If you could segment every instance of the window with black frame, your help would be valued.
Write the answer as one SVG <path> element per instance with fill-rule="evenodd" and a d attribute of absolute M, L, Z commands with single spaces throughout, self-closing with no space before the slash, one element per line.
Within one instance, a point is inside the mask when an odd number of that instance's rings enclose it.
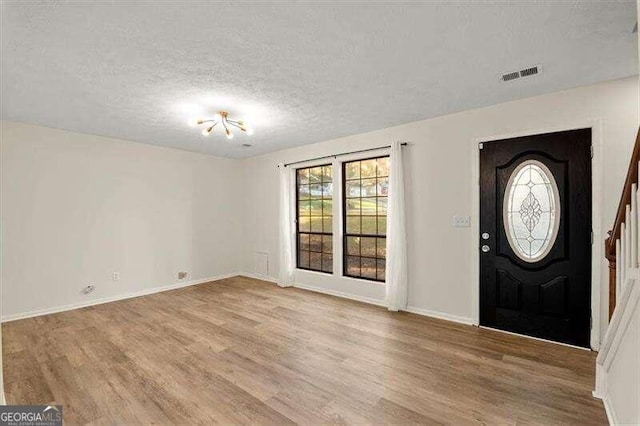
<path fill-rule="evenodd" d="M 332 216 L 333 200 L 332 165 L 324 165 L 307 168 L 296 169 L 297 207 L 297 268 L 329 273 L 333 272 L 333 241 Z"/>
<path fill-rule="evenodd" d="M 343 163 L 343 212 L 344 216 L 343 267 L 344 276 L 361 278 L 383 282 L 385 281 L 386 258 L 386 231 L 387 215 L 389 156 L 348 162 Z"/>

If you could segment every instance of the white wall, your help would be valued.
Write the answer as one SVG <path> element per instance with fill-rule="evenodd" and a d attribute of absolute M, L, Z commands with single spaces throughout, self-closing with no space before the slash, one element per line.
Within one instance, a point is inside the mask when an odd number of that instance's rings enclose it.
<path fill-rule="evenodd" d="M 634 77 L 474 110 L 273 153 L 244 160 L 232 160 L 10 122 L 2 122 L 2 244 L 3 316 L 8 317 L 142 291 L 177 282 L 177 271 L 190 271 L 189 281 L 239 272 L 254 272 L 254 252 L 269 252 L 270 278 L 278 276 L 278 192 L 276 164 L 387 144 L 394 139 L 412 142 L 405 148 L 409 239 L 409 303 L 414 309 L 463 321 L 472 321 L 474 316 L 472 255 L 476 249 L 471 228 L 452 228 L 451 216 L 472 214 L 472 147 L 479 138 L 597 123 L 604 148 L 600 154 L 604 165 L 602 223 L 594 223 L 597 244 L 602 244 L 604 233 L 611 226 L 638 123 L 638 80 Z M 376 302 L 383 299 L 384 286 L 373 282 L 299 271 L 295 280 L 303 284 Z M 606 328 L 607 306 L 606 265 L 602 259 L 602 329 Z M 87 284 L 97 285 L 96 291 L 86 297 L 80 291 Z M 112 281 L 111 272 L 121 272 L 121 281 Z"/>
<path fill-rule="evenodd" d="M 242 174 L 237 161 L 159 147 L 11 122 L 2 122 L 2 256 L 3 314 L 5 318 L 149 290 L 156 287 L 178 283 L 177 271 L 189 271 L 186 281 L 203 279 L 238 272 L 240 259 Z M 81 291 L 88 283 L 97 286 L 93 293 L 85 296 Z M 120 281 L 112 281 L 112 272 L 120 272 Z"/>
<path fill-rule="evenodd" d="M 472 255 L 476 249 L 471 228 L 452 228 L 452 215 L 471 215 L 472 205 L 472 147 L 477 139 L 519 133 L 597 124 L 604 148 L 600 154 L 605 172 L 602 182 L 604 195 L 601 205 L 602 221 L 594 224 L 596 244 L 601 244 L 613 220 L 638 125 L 638 78 L 632 77 L 441 117 L 282 151 L 244 160 L 245 190 L 243 268 L 252 274 L 254 251 L 264 251 L 270 254 L 270 278 L 278 276 L 278 209 L 277 163 L 301 160 L 348 151 L 386 145 L 393 140 L 410 141 L 411 145 L 405 148 L 406 182 L 409 271 L 409 305 L 424 312 L 472 322 L 474 313 L 472 283 L 476 273 L 472 266 Z M 295 281 L 332 292 L 343 292 L 355 297 L 381 301 L 385 290 L 379 284 L 297 270 Z M 601 330 L 606 329 L 607 291 L 607 270 L 603 258 L 595 260 L 602 264 L 601 290 Z"/>

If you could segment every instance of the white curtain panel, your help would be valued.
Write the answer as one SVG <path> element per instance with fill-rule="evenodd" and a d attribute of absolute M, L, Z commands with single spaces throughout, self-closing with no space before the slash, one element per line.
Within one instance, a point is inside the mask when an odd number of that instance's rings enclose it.
<path fill-rule="evenodd" d="M 291 211 L 292 174 L 292 169 L 279 163 L 280 179 L 279 233 L 280 244 L 279 259 L 279 274 L 278 285 L 281 287 L 288 287 L 293 285 L 293 275 L 294 263 L 293 258 L 294 254 L 293 249 L 294 229 Z"/>
<path fill-rule="evenodd" d="M 405 208 L 402 147 L 400 142 L 391 143 L 389 180 L 387 220 L 386 261 L 386 304 L 390 311 L 404 310 L 407 306 L 407 262 Z"/>

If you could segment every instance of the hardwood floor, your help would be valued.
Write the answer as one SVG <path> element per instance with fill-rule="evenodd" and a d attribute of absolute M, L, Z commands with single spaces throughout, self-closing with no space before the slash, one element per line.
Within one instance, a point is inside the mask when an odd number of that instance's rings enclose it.
<path fill-rule="evenodd" d="M 307 424 L 334 423 L 455 424 L 482 423 L 499 424 L 607 424 L 602 403 L 590 395 L 594 385 L 594 353 L 407 313 L 392 313 L 378 307 L 292 288 L 282 289 L 269 283 L 242 277 L 234 278 L 87 308 L 3 324 L 4 375 L 7 401 L 12 404 L 62 404 L 66 424 L 214 423 Z"/>

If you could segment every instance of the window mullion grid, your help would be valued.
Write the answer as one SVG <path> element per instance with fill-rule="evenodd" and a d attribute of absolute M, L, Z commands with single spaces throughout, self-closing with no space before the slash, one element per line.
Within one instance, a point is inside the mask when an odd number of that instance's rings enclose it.
<path fill-rule="evenodd" d="M 329 164 L 296 170 L 296 203 L 297 209 L 296 213 L 297 221 L 297 243 L 296 264 L 299 269 L 303 269 L 323 272 L 325 256 L 330 253 L 325 253 L 324 246 L 324 236 L 332 236 L 332 234 L 325 232 L 324 225 L 324 199 L 330 199 L 325 197 L 323 185 L 329 182 L 325 182 L 324 175 L 325 167 L 333 167 Z M 312 169 L 320 166 L 320 180 L 314 184 L 320 186 L 320 198 L 313 198 L 311 194 L 312 183 L 310 174 Z M 308 211 L 302 217 L 300 214 L 300 187 L 306 187 L 308 195 L 306 200 L 301 201 L 306 203 Z M 320 264 L 319 269 L 311 268 L 311 262 L 312 253 L 319 254 L 320 260 Z M 320 216 L 316 216 L 312 215 L 312 204 L 320 202 Z M 312 236 L 319 236 L 319 248 L 313 251 L 311 245 Z M 300 184 L 300 173 L 306 170 L 309 176 L 307 184 Z M 302 265 L 300 259 L 301 251 L 308 253 L 308 265 Z M 302 235 L 307 236 L 309 246 L 306 250 L 302 250 L 301 243 Z M 301 231 L 300 224 L 303 217 L 308 220 L 308 230 Z M 312 228 L 313 218 L 320 221 L 320 232 Z"/>
<path fill-rule="evenodd" d="M 378 258 L 379 246 L 378 240 L 387 236 L 380 235 L 380 227 L 379 220 L 381 216 L 378 212 L 380 199 L 378 192 L 378 180 L 377 159 L 365 159 L 367 160 L 357 160 L 357 167 L 353 162 L 343 163 L 342 172 L 344 184 L 342 196 L 345 222 L 343 226 L 344 233 L 343 248 L 344 252 L 341 257 L 346 263 L 343 267 L 343 273 L 347 276 L 352 276 L 369 280 L 384 281 L 380 277 L 382 271 L 378 271 L 378 261 L 385 259 Z M 374 176 L 369 176 L 365 179 L 374 181 L 375 194 L 363 194 L 363 183 L 362 162 L 370 160 L 376 160 Z M 359 229 L 357 233 L 347 232 L 349 215 L 347 216 L 349 200 L 357 200 L 359 205 L 358 218 L 351 216 L 351 225 L 356 218 Z M 360 172 L 357 177 L 348 180 L 358 184 L 359 192 L 356 197 L 347 191 L 347 172 L 349 163 Z M 364 215 L 363 197 L 373 202 L 373 214 Z M 363 259 L 375 269 L 375 277 L 370 273 L 363 277 Z M 349 252 L 349 240 L 358 239 L 358 250 L 350 256 Z M 363 253 L 363 239 L 365 239 L 369 250 L 374 252 L 370 254 Z M 373 232 L 365 233 L 365 221 Z M 349 256 L 352 260 L 351 265 L 351 273 L 349 273 Z M 375 220 L 375 225 L 370 222 Z"/>

